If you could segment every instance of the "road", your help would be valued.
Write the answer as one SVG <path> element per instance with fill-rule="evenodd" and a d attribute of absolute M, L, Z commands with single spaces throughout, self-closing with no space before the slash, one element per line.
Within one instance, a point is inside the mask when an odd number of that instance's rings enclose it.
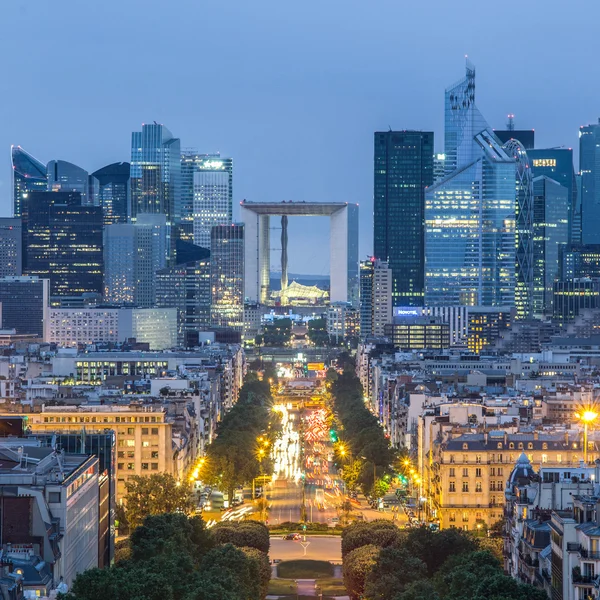
<path fill-rule="evenodd" d="M 273 560 L 287 560 L 300 559 L 323 560 L 333 562 L 341 562 L 341 538 L 338 536 L 307 536 L 299 541 L 283 540 L 281 536 L 272 536 L 270 542 L 270 558 Z M 305 555 L 303 545 L 308 542 Z"/>

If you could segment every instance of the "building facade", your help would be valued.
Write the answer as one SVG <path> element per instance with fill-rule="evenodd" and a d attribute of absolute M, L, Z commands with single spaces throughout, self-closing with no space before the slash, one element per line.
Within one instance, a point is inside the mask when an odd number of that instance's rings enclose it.
<path fill-rule="evenodd" d="M 554 318 L 562 320 L 571 320 L 578 316 L 583 309 L 595 309 L 600 308 L 600 280 L 596 279 L 582 278 L 554 282 L 553 291 L 553 312 Z"/>
<path fill-rule="evenodd" d="M 244 244 L 245 224 L 233 224 L 214 226 L 211 231 L 211 247 L 210 270 L 211 294 L 211 322 L 213 326 L 229 328 L 242 331 L 244 322 L 244 255 L 245 249 Z"/>
<path fill-rule="evenodd" d="M 362 339 L 372 335 L 372 328 L 373 324 L 372 315 L 373 308 L 372 306 L 373 284 L 374 267 L 375 259 L 371 258 L 360 262 L 359 273 L 359 295 L 360 317 L 360 334 Z"/>
<path fill-rule="evenodd" d="M 440 318 L 430 317 L 405 318 L 401 317 L 396 317 L 393 322 L 384 326 L 384 334 L 391 342 L 395 348 L 403 351 L 431 349 L 432 350 L 442 350 L 450 347 L 450 327 L 448 323 L 444 323 Z"/>
<path fill-rule="evenodd" d="M 600 175 L 599 171 L 600 155 L 600 118 L 598 123 L 579 127 L 579 152 L 581 183 L 581 244 L 600 244 Z"/>
<path fill-rule="evenodd" d="M 434 132 L 404 131 L 375 132 L 374 149 L 374 257 L 387 262 L 392 271 L 392 294 L 394 306 L 422 306 L 424 301 L 424 200 L 425 188 L 432 185 L 434 180 L 433 160 L 434 154 Z"/>
<path fill-rule="evenodd" d="M 47 191 L 47 177 L 46 166 L 32 156 L 19 146 L 11 146 L 12 177 L 13 217 L 21 217 L 21 208 L 23 197 L 34 191 Z"/>
<path fill-rule="evenodd" d="M 132 132 L 130 175 L 131 193 L 131 216 L 134 220 L 141 213 L 166 215 L 168 222 L 172 222 L 176 217 L 176 208 L 180 203 L 180 193 L 181 155 L 179 138 L 175 138 L 164 125 L 155 123 L 151 124 L 143 124 L 141 132 Z"/>
<path fill-rule="evenodd" d="M 559 279 L 564 280 L 586 278 L 600 278 L 600 245 L 591 245 L 571 244 L 561 249 L 561 258 L 559 274 Z"/>
<path fill-rule="evenodd" d="M 93 191 L 93 185 L 90 191 L 90 178 L 88 172 L 84 169 L 72 163 L 61 160 L 52 160 L 47 165 L 47 179 L 48 191 L 57 192 L 66 192 L 79 193 L 81 200 L 81 204 L 85 206 L 94 204 Z"/>
<path fill-rule="evenodd" d="M 569 190 L 554 180 L 544 176 L 538 176 L 533 179 L 534 203 L 534 236 L 533 249 L 534 253 L 533 266 L 534 283 L 533 300 L 533 315 L 540 316 L 552 314 L 553 292 L 554 281 L 559 277 L 560 258 L 563 250 L 567 245 L 569 237 L 569 212 L 570 205 Z"/>
<path fill-rule="evenodd" d="M 0 280 L 0 304 L 2 329 L 15 329 L 17 334 L 31 334 L 43 339 L 48 314 L 49 296 L 50 285 L 49 280 L 36 277 L 21 276 L 23 277 L 5 277 Z"/>
<path fill-rule="evenodd" d="M 156 292 L 155 303 L 157 307 L 173 307 L 177 309 L 178 319 L 178 343 L 186 347 L 191 347 L 198 344 L 198 332 L 204 330 L 209 327 L 211 320 L 211 294 L 210 259 L 205 259 L 180 264 L 173 267 L 156 271 Z"/>
<path fill-rule="evenodd" d="M 23 258 L 23 270 L 26 274 L 50 279 L 50 296 L 73 296 L 85 293 L 102 293 L 103 259 L 102 220 L 102 211 L 99 207 L 82 205 L 80 193 L 75 192 L 31 192 L 23 199 L 22 212 L 24 253 Z"/>
<path fill-rule="evenodd" d="M 170 244 L 170 228 L 165 215 L 140 214 L 135 223 L 107 225 L 104 229 L 104 296 L 107 301 L 118 304 L 131 304 L 141 307 L 150 307 L 154 305 L 156 290 L 156 272 L 167 267 L 167 257 Z"/>
<path fill-rule="evenodd" d="M 18 276 L 22 275 L 22 227 L 20 218 L 0 218 L 0 277 L 13 276 Z"/>
<path fill-rule="evenodd" d="M 468 63 L 465 78 L 445 91 L 445 155 L 446 177 L 425 191 L 425 305 L 430 306 L 454 305 L 515 306 L 516 268 L 517 262 L 515 228 L 517 166 L 514 157 L 504 150 L 475 105 L 475 69 Z"/>
<path fill-rule="evenodd" d="M 102 208 L 104 216 L 104 224 L 107 225 L 118 223 L 127 223 L 128 217 L 130 213 L 130 164 L 126 162 L 121 162 L 108 165 L 94 172 L 91 176 L 94 188 L 96 188 L 94 202 Z"/>

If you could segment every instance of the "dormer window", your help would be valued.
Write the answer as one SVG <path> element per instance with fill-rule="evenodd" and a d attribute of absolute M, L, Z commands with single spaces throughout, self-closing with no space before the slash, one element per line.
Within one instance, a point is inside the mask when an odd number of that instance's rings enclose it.
<path fill-rule="evenodd" d="M 545 450 L 547 450 L 548 446 L 547 443 L 543 443 L 542 445 L 542 449 Z"/>
<path fill-rule="evenodd" d="M 502 449 L 502 442 L 498 442 L 497 447 L 498 449 Z"/>
<path fill-rule="evenodd" d="M 533 449 L 533 443 L 529 442 L 531 443 L 528 443 L 528 449 Z"/>
<path fill-rule="evenodd" d="M 518 447 L 518 449 L 523 449 L 523 447 L 524 447 L 522 442 L 519 442 Z"/>
<path fill-rule="evenodd" d="M 514 444 L 515 443 L 511 442 L 509 444 L 509 449 L 514 449 Z"/>
<path fill-rule="evenodd" d="M 468 443 L 463 443 L 463 450 L 468 450 Z"/>

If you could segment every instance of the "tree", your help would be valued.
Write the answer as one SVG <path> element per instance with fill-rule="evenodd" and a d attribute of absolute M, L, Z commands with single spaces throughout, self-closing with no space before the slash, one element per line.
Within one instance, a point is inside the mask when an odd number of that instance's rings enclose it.
<path fill-rule="evenodd" d="M 217 523 L 211 530 L 213 538 L 216 544 L 225 544 L 230 543 L 237 547 L 247 547 L 254 548 L 264 553 L 269 553 L 270 543 L 269 531 L 267 527 L 261 523 L 254 521 L 244 521 L 238 522 L 226 521 Z"/>
<path fill-rule="evenodd" d="M 327 322 L 325 318 L 315 318 L 308 321 L 308 333 L 307 331 L 308 338 L 315 346 L 320 347 L 328 346 L 330 342 L 329 334 L 327 332 Z"/>
<path fill-rule="evenodd" d="M 240 547 L 250 562 L 251 575 L 253 580 L 257 580 L 259 582 L 260 592 L 260 598 L 266 597 L 268 590 L 271 577 L 271 569 L 268 554 L 253 547 Z"/>
<path fill-rule="evenodd" d="M 403 592 L 395 596 L 392 600 L 441 600 L 432 582 L 427 579 L 422 579 L 407 586 Z"/>
<path fill-rule="evenodd" d="M 343 567 L 343 576 L 344 584 L 349 595 L 354 600 L 359 598 L 363 595 L 366 578 L 376 562 L 380 549 L 374 545 L 367 545 L 354 549 L 344 558 Z"/>
<path fill-rule="evenodd" d="M 159 390 L 159 394 L 164 397 L 168 396 L 170 391 L 170 388 L 168 387 L 163 387 Z"/>
<path fill-rule="evenodd" d="M 366 578 L 365 589 L 365 596 L 371 600 L 386 600 L 393 595 L 402 593 L 408 585 L 424 578 L 427 573 L 427 567 L 421 560 L 411 555 L 409 551 L 404 548 L 398 548 L 388 547 L 381 550 L 373 567 Z"/>
<path fill-rule="evenodd" d="M 177 482 L 173 476 L 167 473 L 157 473 L 146 476 L 133 476 L 125 483 L 126 491 L 125 502 L 127 509 L 127 517 L 132 527 L 136 527 L 141 524 L 146 516 L 177 512 L 190 513 L 194 506 L 190 493 L 190 489 L 187 483 Z"/>
<path fill-rule="evenodd" d="M 327 369 L 326 376 L 325 378 L 327 382 L 333 382 L 337 381 L 338 377 L 338 373 L 337 372 L 334 368 L 331 367 Z"/>
<path fill-rule="evenodd" d="M 433 532 L 427 528 L 410 529 L 405 542 L 405 546 L 410 553 L 423 561 L 427 566 L 430 575 L 435 573 L 449 557 L 476 551 L 478 547 L 477 541 L 467 532 L 453 528 L 443 530 L 439 532 Z"/>
<path fill-rule="evenodd" d="M 342 558 L 361 546 L 374 545 L 381 548 L 392 547 L 400 547 L 403 539 L 403 534 L 393 522 L 385 520 L 377 520 L 369 522 L 357 522 L 350 525 L 343 530 L 342 535 Z"/>

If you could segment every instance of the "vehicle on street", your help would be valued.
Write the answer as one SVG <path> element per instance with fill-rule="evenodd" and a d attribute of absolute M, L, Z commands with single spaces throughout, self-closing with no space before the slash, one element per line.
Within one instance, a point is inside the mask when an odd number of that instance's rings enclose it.
<path fill-rule="evenodd" d="M 290 540 L 294 541 L 302 539 L 301 538 L 300 534 L 296 533 L 289 533 L 291 534 L 284 535 L 283 538 L 285 540 Z"/>

